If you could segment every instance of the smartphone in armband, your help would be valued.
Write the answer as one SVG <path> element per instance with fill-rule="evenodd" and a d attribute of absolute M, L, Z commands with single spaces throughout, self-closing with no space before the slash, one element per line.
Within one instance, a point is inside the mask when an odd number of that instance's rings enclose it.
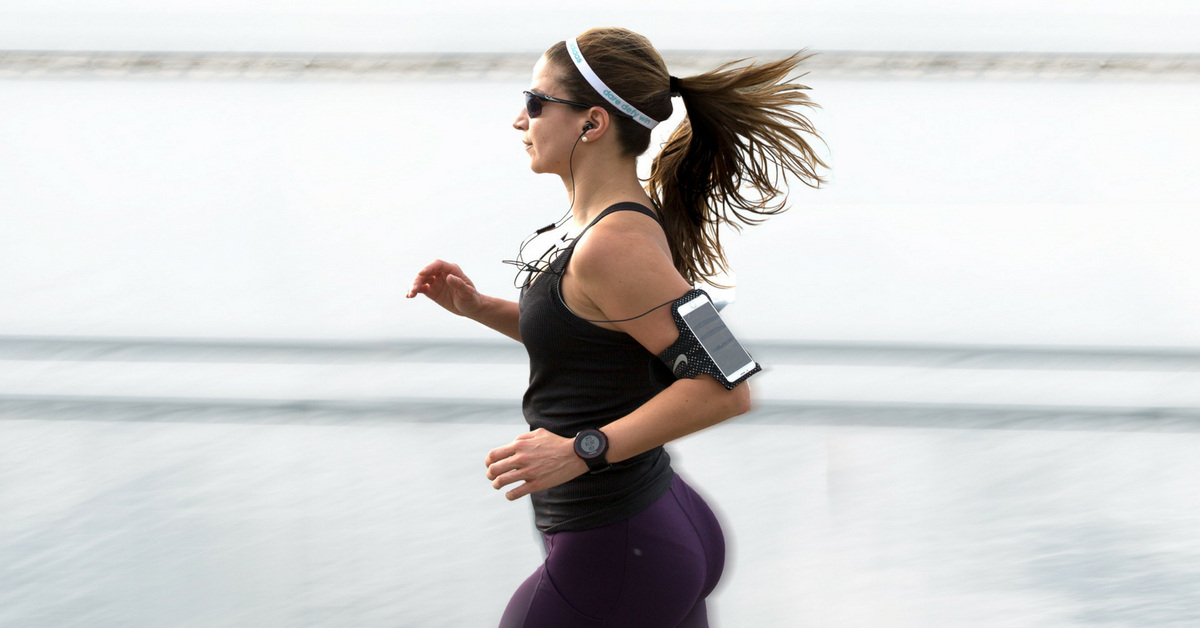
<path fill-rule="evenodd" d="M 690 378 L 700 374 L 709 374 L 722 383 L 727 389 L 731 389 L 761 369 L 724 323 L 708 295 L 701 290 L 690 291 L 672 305 L 672 313 L 680 333 L 679 339 L 658 356 L 678 378 Z"/>

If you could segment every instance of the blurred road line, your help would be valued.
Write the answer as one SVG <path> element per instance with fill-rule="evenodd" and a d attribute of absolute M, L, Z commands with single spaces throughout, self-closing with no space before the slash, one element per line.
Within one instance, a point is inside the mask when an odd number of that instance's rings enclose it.
<path fill-rule="evenodd" d="M 423 363 L 488 363 L 527 364 L 527 355 L 522 344 L 507 340 L 461 340 L 457 339 L 340 341 L 334 340 L 212 339 L 184 338 L 97 338 L 75 337 L 0 336 L 0 360 L 38 360 L 130 362 L 230 362 L 310 364 L 314 363 L 375 363 L 398 362 Z M 1200 365 L 1200 351 L 1196 361 Z"/>
<path fill-rule="evenodd" d="M 143 420 L 320 422 L 365 421 L 521 423 L 520 402 L 528 377 L 524 347 L 512 341 L 451 339 L 356 341 L 238 339 L 104 338 L 0 336 L 0 416 L 43 415 L 84 420 Z M 990 427 L 1044 429 L 1160 429 L 1189 431 L 1200 425 L 1200 351 L 1190 349 L 756 341 L 748 347 L 767 369 L 751 382 L 756 410 L 737 421 L 752 423 Z"/>
<path fill-rule="evenodd" d="M 198 362 L 311 364 L 418 363 L 527 364 L 527 356 L 522 345 L 508 340 L 430 339 L 365 340 L 361 341 L 167 338 L 107 338 L 35 336 L 0 336 L 0 360 L 138 362 Z M 1148 347 L 924 344 L 920 343 L 818 342 L 753 340 L 746 343 L 754 357 L 766 365 L 867 365 L 965 369 L 1172 371 L 1200 371 L 1200 349 L 1186 348 Z"/>
<path fill-rule="evenodd" d="M 323 400 L 213 399 L 106 397 L 0 394 L 0 419 L 87 421 L 236 424 L 361 425 L 400 423 L 524 425 L 518 400 L 446 400 L 406 399 L 342 401 Z M 962 404 L 807 402 L 758 401 L 753 411 L 730 421 L 726 425 L 780 425 L 1114 432 L 1200 433 L 1200 408 L 1154 408 Z"/>

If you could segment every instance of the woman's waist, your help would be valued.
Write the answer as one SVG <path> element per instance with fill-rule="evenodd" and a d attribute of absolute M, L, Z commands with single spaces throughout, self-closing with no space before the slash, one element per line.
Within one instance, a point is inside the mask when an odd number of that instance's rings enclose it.
<path fill-rule="evenodd" d="M 623 403 L 617 403 L 598 408 L 593 406 L 585 411 L 558 407 L 554 404 L 540 403 L 535 399 L 527 397 L 523 406 L 523 412 L 530 430 L 543 429 L 565 438 L 574 438 L 576 434 L 585 429 L 600 429 L 630 414 L 644 403 L 645 399 L 633 400 Z"/>
<path fill-rule="evenodd" d="M 563 436 L 573 436 L 581 429 L 598 429 L 635 411 L 667 387 L 651 382 L 628 382 L 623 386 L 600 386 L 588 385 L 562 386 L 542 385 L 534 378 L 525 392 L 522 402 L 524 416 L 532 429 L 543 428 Z"/>
<path fill-rule="evenodd" d="M 660 492 L 656 489 L 674 475 L 669 454 L 660 446 L 628 459 L 615 463 L 605 471 L 598 473 L 585 473 L 563 484 L 533 494 L 534 510 L 542 515 L 560 519 L 568 519 L 611 508 L 622 508 L 632 502 L 637 502 L 648 492 Z"/>

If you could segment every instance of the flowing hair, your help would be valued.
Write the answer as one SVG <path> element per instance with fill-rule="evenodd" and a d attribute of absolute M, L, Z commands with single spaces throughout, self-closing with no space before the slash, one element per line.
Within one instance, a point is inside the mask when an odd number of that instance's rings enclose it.
<path fill-rule="evenodd" d="M 815 188 L 824 182 L 817 168 L 827 168 L 805 136 L 820 139 L 811 122 L 799 111 L 799 107 L 819 107 L 800 91 L 810 89 L 788 78 L 802 61 L 811 56 L 799 52 L 781 60 L 739 66 L 745 59 L 728 63 L 708 72 L 672 81 L 664 61 L 646 38 L 623 28 L 593 28 L 576 39 L 589 65 L 611 89 L 654 120 L 667 120 L 673 111 L 671 87 L 682 98 L 687 114 L 653 160 L 646 190 L 659 209 L 676 269 L 692 285 L 701 281 L 717 286 L 712 277 L 730 269 L 720 241 L 719 227 L 724 224 L 738 230 L 786 210 L 788 177 Z M 564 42 L 556 43 L 545 54 L 569 98 L 608 109 L 623 153 L 637 157 L 649 148 L 651 130 L 622 115 L 593 89 L 571 61 Z"/>

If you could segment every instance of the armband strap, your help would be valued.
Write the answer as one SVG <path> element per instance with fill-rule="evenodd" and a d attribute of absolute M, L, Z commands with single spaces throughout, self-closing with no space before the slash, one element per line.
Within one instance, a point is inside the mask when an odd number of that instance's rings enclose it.
<path fill-rule="evenodd" d="M 677 379 L 689 379 L 701 374 L 710 375 L 726 388 L 730 390 L 756 373 L 762 370 L 761 366 L 755 361 L 752 369 L 743 373 L 733 381 L 728 380 L 693 332 L 679 311 L 680 306 L 697 298 L 705 298 L 709 303 L 713 302 L 707 293 L 699 289 L 692 289 L 671 304 L 671 312 L 679 333 L 678 339 L 670 346 L 657 356 L 669 368 Z M 729 341 L 741 346 L 736 340 L 729 336 Z"/>

